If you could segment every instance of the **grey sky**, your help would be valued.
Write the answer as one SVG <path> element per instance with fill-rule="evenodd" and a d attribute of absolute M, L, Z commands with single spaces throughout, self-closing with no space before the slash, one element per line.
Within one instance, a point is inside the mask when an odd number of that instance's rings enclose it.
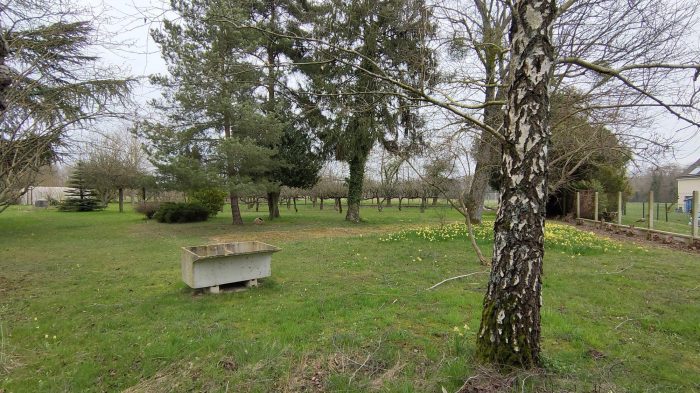
<path fill-rule="evenodd" d="M 164 3 L 159 0 L 133 0 L 129 2 L 113 2 L 108 3 L 98 0 L 81 0 L 93 8 L 93 12 L 99 15 L 102 20 L 101 33 L 109 35 L 112 40 L 126 44 L 102 50 L 101 56 L 104 62 L 122 67 L 133 76 L 144 77 L 154 73 L 167 73 L 165 63 L 160 57 L 158 47 L 149 36 L 149 29 L 158 27 L 159 23 L 166 11 Z M 657 117 L 656 122 L 647 132 L 656 132 L 669 136 L 674 135 L 679 142 L 674 145 L 674 152 L 666 157 L 659 157 L 657 164 L 664 162 L 676 162 L 682 165 L 688 165 L 700 158 L 700 132 L 696 129 L 678 121 L 669 115 L 662 113 Z M 144 78 L 136 92 L 137 100 L 145 108 L 146 99 L 158 97 L 158 91 L 147 83 Z M 700 36 L 700 32 L 696 31 L 688 33 L 696 37 Z M 700 37 L 696 44 L 700 47 Z M 700 83 L 694 82 L 689 79 L 688 83 Z"/>

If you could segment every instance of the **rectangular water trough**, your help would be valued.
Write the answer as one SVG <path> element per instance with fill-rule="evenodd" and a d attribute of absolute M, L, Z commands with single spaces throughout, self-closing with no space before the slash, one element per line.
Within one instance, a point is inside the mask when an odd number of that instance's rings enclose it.
<path fill-rule="evenodd" d="M 240 282 L 246 282 L 247 286 L 257 285 L 257 279 L 271 276 L 271 263 L 272 253 L 280 251 L 277 247 L 258 241 L 247 241 L 187 247 L 182 247 L 181 266 L 183 281 L 192 288 L 210 288 L 210 292 L 219 292 L 218 286 Z"/>

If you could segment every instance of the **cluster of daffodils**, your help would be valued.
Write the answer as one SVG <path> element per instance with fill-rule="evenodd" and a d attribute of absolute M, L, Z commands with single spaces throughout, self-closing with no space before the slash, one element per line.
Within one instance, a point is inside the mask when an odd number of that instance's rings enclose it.
<path fill-rule="evenodd" d="M 57 338 L 56 334 L 51 337 L 49 334 L 44 334 L 44 339 L 50 340 L 48 339 L 56 340 Z M 38 318 L 36 317 L 34 317 L 34 321 L 37 322 L 38 322 Z M 36 329 L 40 329 L 40 325 L 39 327 L 37 324 Z"/>
<path fill-rule="evenodd" d="M 457 239 L 466 239 L 468 235 L 465 224 L 455 223 L 436 227 L 423 227 L 415 229 L 409 229 L 394 233 L 380 238 L 379 240 L 384 242 L 408 240 L 413 238 L 417 238 L 433 242 Z M 488 241 L 493 239 L 493 222 L 490 223 L 486 222 L 484 224 L 473 227 L 474 237 L 478 240 Z"/>
<path fill-rule="evenodd" d="M 596 254 L 614 252 L 620 253 L 622 245 L 620 242 L 599 236 L 596 233 L 580 230 L 569 225 L 557 223 L 547 223 L 545 229 L 545 246 L 555 248 L 568 253 L 580 255 L 583 254 Z"/>
<path fill-rule="evenodd" d="M 592 232 L 583 231 L 569 225 L 547 222 L 545 229 L 545 246 L 550 249 L 555 249 L 565 253 L 574 255 L 595 254 L 613 252 L 621 252 L 621 243 L 616 241 L 598 236 Z M 459 223 L 447 225 L 404 230 L 381 237 L 379 240 L 383 242 L 393 242 L 419 239 L 436 242 L 461 239 L 465 241 L 468 237 L 466 225 Z M 484 221 L 481 225 L 473 225 L 473 233 L 476 241 L 493 241 L 493 222 Z"/>
<path fill-rule="evenodd" d="M 463 328 L 456 326 L 453 328 L 453 332 L 457 335 L 461 337 L 465 335 L 470 329 L 468 325 L 466 323 L 463 327 Z"/>

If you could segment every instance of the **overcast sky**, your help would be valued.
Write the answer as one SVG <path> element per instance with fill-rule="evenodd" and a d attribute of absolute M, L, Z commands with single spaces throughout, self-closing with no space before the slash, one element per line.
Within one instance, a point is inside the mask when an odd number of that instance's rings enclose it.
<path fill-rule="evenodd" d="M 103 22 L 100 29 L 102 34 L 108 35 L 116 42 L 125 44 L 102 50 L 101 57 L 104 62 L 122 67 L 132 76 L 145 77 L 154 73 L 166 73 L 167 70 L 156 45 L 150 37 L 149 29 L 158 28 L 166 10 L 162 0 L 132 0 L 128 2 L 106 2 L 99 0 L 78 0 L 90 6 Z M 661 114 L 650 131 L 660 132 L 669 135 L 675 134 L 680 142 L 674 146 L 674 153 L 656 163 L 669 162 L 676 162 L 682 165 L 688 165 L 700 158 L 700 132 L 696 129 L 676 120 L 672 116 Z M 158 97 L 158 91 L 144 79 L 136 92 L 137 100 L 145 107 L 146 99 Z M 690 32 L 698 38 L 698 44 L 700 48 L 700 32 Z"/>

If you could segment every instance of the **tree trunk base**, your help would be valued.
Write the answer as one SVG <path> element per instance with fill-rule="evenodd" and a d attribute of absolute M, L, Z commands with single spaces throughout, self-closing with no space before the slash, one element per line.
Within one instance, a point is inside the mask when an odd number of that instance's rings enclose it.
<path fill-rule="evenodd" d="M 232 215 L 232 224 L 235 225 L 242 225 L 243 221 L 241 216 L 239 204 L 239 198 L 231 193 L 230 198 L 231 207 Z"/>
<path fill-rule="evenodd" d="M 360 216 L 359 204 L 352 204 L 348 203 L 346 216 L 345 219 L 347 221 L 358 223 L 361 221 Z"/>

